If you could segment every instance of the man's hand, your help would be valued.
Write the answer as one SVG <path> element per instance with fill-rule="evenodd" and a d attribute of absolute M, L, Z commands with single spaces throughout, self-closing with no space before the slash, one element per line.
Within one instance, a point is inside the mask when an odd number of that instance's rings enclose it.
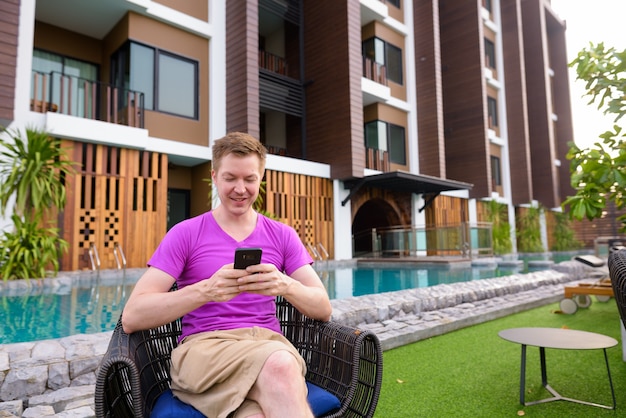
<path fill-rule="evenodd" d="M 207 302 L 213 301 L 216 302 L 224 302 L 232 299 L 241 293 L 240 284 L 238 280 L 244 275 L 249 274 L 244 270 L 233 269 L 233 263 L 224 266 L 215 272 L 211 279 L 202 280 L 187 287 L 193 287 L 195 291 L 199 292 L 202 298 Z"/>
<path fill-rule="evenodd" d="M 238 289 L 243 292 L 272 296 L 285 295 L 294 280 L 281 272 L 272 264 L 257 264 L 246 268 L 245 275 L 237 278 Z"/>

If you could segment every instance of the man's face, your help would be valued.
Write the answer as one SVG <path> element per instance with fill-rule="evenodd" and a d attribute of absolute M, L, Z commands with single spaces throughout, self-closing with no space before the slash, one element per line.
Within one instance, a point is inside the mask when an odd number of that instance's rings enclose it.
<path fill-rule="evenodd" d="M 262 176 L 259 157 L 253 154 L 244 157 L 240 157 L 233 154 L 228 154 L 222 158 L 218 171 L 213 171 L 213 184 L 216 186 L 221 203 L 227 211 L 234 215 L 240 215 L 246 213 L 251 207 L 255 201 L 259 193 L 259 189 Z"/>

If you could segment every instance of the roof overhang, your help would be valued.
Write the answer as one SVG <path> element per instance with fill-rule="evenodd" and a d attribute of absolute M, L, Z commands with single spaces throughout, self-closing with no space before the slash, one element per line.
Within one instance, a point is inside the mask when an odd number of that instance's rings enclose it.
<path fill-rule="evenodd" d="M 342 202 L 342 207 L 348 202 L 361 187 L 366 186 L 401 192 L 408 192 L 418 194 L 426 194 L 433 195 L 429 201 L 444 191 L 463 190 L 468 190 L 472 188 L 474 184 L 451 180 L 420 174 L 415 174 L 399 171 L 394 171 L 357 178 L 343 180 L 345 189 L 350 189 L 350 193 Z M 426 206 L 431 202 L 427 202 Z"/>

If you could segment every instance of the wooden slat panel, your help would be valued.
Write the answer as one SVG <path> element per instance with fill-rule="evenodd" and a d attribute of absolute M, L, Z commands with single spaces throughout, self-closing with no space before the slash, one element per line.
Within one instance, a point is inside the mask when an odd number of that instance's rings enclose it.
<path fill-rule="evenodd" d="M 274 214 L 281 221 L 293 227 L 298 233 L 303 242 L 315 246 L 320 243 L 324 246 L 332 257 L 334 253 L 332 214 L 332 184 L 330 180 L 269 170 L 266 174 L 267 208 L 268 212 Z"/>

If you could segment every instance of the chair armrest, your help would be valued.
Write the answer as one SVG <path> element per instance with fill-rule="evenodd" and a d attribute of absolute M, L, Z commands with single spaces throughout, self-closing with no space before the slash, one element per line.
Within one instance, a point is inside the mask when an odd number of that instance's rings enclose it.
<path fill-rule="evenodd" d="M 382 348 L 376 335 L 370 331 L 345 326 L 333 321 L 325 322 L 314 320 L 303 315 L 287 302 L 279 300 L 279 317 L 284 334 L 300 352 L 307 365 L 307 380 L 336 395 L 341 401 L 341 409 L 331 413 L 325 417 L 341 417 L 349 411 L 351 416 L 372 417 L 378 401 L 382 380 Z"/>
<path fill-rule="evenodd" d="M 129 348 L 130 344 L 129 335 L 123 332 L 120 321 L 118 321 L 111 338 L 107 351 L 101 361 L 97 372 L 95 394 L 95 412 L 97 418 L 122 416 L 129 417 L 143 417 L 143 399 L 141 395 L 140 381 L 138 368 Z"/>
<path fill-rule="evenodd" d="M 342 325 L 336 322 L 319 322 L 320 341 L 319 364 L 322 368 L 317 367 L 307 372 L 307 378 L 312 382 L 337 395 L 342 400 L 342 408 L 328 417 L 341 417 L 348 411 L 355 416 L 372 417 L 376 408 L 382 383 L 382 349 L 378 338 L 374 333 Z M 338 395 L 342 391 L 342 396 Z"/>
<path fill-rule="evenodd" d="M 169 388 L 171 379 L 170 375 L 171 351 L 176 347 L 181 331 L 181 324 L 179 320 L 148 330 L 135 332 L 129 335 L 122 330 L 121 317 L 115 328 L 106 353 L 102 360 L 97 374 L 95 403 L 97 417 L 114 417 L 129 416 L 138 417 L 149 416 L 156 401 L 163 391 Z"/>

